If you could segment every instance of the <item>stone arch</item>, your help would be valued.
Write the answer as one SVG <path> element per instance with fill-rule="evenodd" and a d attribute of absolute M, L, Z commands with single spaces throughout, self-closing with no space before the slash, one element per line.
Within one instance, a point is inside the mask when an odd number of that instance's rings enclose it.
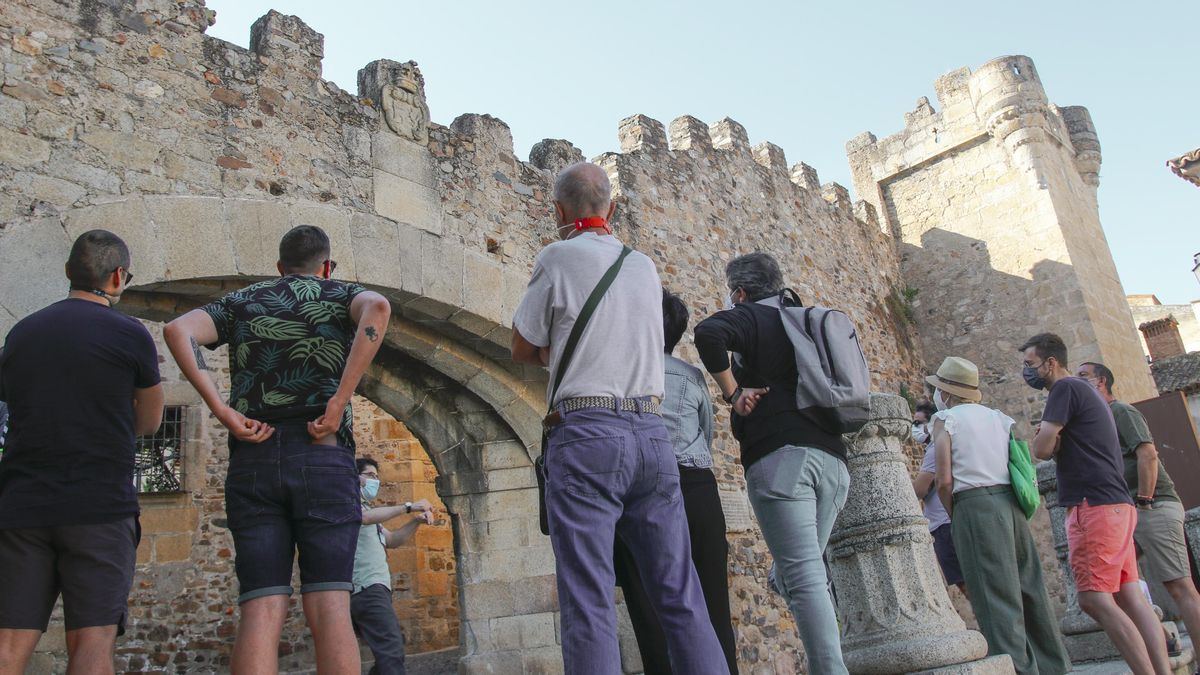
<path fill-rule="evenodd" d="M 122 299 L 120 310 L 144 320 L 166 321 L 237 288 L 274 275 L 275 246 L 282 233 L 297 223 L 318 224 L 330 234 L 340 277 L 354 280 L 385 295 L 393 304 L 393 318 L 379 354 L 359 392 L 405 424 L 425 446 L 438 472 L 437 491 L 452 517 L 458 573 L 461 625 L 461 660 L 465 671 L 510 672 L 558 668 L 554 563 L 548 540 L 537 531 L 537 494 L 532 462 L 540 438 L 545 372 L 516 364 L 507 357 L 511 303 L 472 304 L 463 297 L 468 268 L 449 266 L 462 275 L 457 287 L 438 270 L 421 270 L 422 260 L 464 259 L 463 247 L 413 227 L 335 206 L 229 198 L 138 196 L 11 224 L 38 238 L 29 261 L 0 275 L 22 274 L 34 280 L 33 289 L 61 287 L 61 266 L 76 235 L 101 227 L 119 234 L 132 248 L 135 282 Z M 495 265 L 493 287 L 523 289 L 526 278 Z M 32 296 L 30 310 L 55 299 Z"/>

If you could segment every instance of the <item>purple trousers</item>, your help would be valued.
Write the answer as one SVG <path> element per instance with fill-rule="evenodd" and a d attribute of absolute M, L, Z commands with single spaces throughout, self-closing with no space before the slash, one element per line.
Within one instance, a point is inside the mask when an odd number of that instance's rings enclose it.
<path fill-rule="evenodd" d="M 726 661 L 708 615 L 705 602 L 691 556 L 689 533 L 680 490 L 678 464 L 661 417 L 647 413 L 595 408 L 568 413 L 548 438 L 546 495 L 551 541 L 555 555 L 561 619 L 561 639 L 566 674 L 617 675 L 622 672 L 617 638 L 614 589 L 613 538 L 619 535 L 638 562 L 638 571 L 666 635 L 672 668 L 679 675 L 728 675 Z"/>

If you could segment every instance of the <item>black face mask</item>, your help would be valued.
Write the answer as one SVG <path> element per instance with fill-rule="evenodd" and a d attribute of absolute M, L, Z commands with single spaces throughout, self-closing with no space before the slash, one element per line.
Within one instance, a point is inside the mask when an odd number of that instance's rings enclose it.
<path fill-rule="evenodd" d="M 1025 366 L 1023 370 L 1023 377 L 1026 383 L 1031 387 L 1037 390 L 1045 390 L 1047 382 L 1045 378 L 1038 373 L 1039 367 L 1029 366 Z"/>

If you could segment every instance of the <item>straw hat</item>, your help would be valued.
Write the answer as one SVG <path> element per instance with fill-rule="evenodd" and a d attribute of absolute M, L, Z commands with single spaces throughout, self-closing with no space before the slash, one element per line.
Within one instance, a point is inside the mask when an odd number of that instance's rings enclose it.
<path fill-rule="evenodd" d="M 970 361 L 959 357 L 947 357 L 939 367 L 935 375 L 927 376 L 926 381 L 936 388 L 959 397 L 970 402 L 977 402 L 981 400 L 981 396 L 977 366 Z"/>

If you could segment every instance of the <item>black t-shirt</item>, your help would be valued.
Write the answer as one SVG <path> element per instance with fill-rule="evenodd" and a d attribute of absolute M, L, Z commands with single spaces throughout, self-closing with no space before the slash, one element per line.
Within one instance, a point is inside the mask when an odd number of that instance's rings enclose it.
<path fill-rule="evenodd" d="M 354 298 L 367 289 L 357 284 L 305 275 L 291 275 L 257 283 L 229 294 L 201 308 L 212 318 L 218 334 L 217 342 L 207 346 L 213 348 L 227 343 L 230 347 L 231 388 L 230 406 L 251 418 L 270 422 L 301 419 L 308 421 L 321 415 L 330 399 L 337 391 L 356 329 L 350 317 L 350 306 Z M 347 404 L 338 433 L 339 444 L 353 448 L 351 405 Z"/>
<path fill-rule="evenodd" d="M 817 447 L 845 461 L 846 451 L 841 435 L 832 429 L 832 421 L 823 418 L 821 410 L 797 410 L 795 393 L 798 379 L 794 350 L 783 324 L 778 307 L 754 303 L 741 303 L 731 309 L 719 312 L 702 321 L 694 330 L 696 348 L 707 370 L 712 374 L 730 368 L 729 351 L 741 356 L 731 368 L 740 387 L 770 387 L 770 391 L 746 418 L 731 412 L 731 431 L 740 444 L 742 465 L 747 469 L 757 460 L 785 445 Z"/>
<path fill-rule="evenodd" d="M 1055 459 L 1058 485 L 1058 502 L 1064 506 L 1076 506 L 1086 499 L 1089 505 L 1132 503 L 1124 480 L 1122 454 L 1115 423 L 1108 405 L 1092 385 L 1077 377 L 1067 377 L 1055 383 L 1050 390 L 1042 420 L 1062 425 L 1061 445 Z"/>
<path fill-rule="evenodd" d="M 154 342 L 144 325 L 104 304 L 67 298 L 20 320 L 8 334 L 0 360 L 0 394 L 10 406 L 9 432 L 0 470 L 0 528 L 40 527 L 111 522 L 139 513 L 133 481 L 135 446 L 133 398 L 135 388 L 147 388 L 159 384 L 158 357 Z"/>

